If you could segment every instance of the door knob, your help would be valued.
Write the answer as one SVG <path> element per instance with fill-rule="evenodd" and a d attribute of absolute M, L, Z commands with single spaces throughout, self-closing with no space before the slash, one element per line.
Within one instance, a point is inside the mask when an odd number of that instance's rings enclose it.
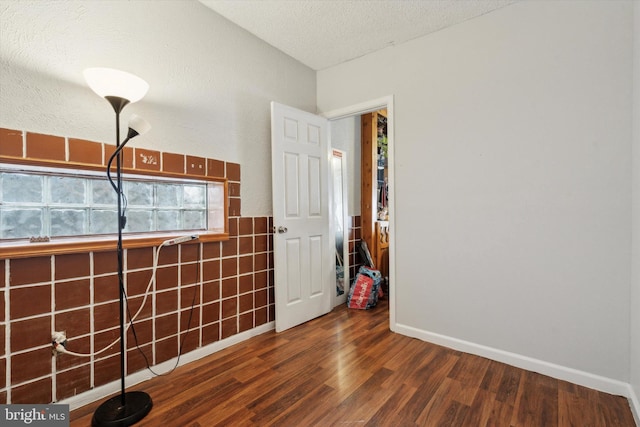
<path fill-rule="evenodd" d="M 287 228 L 283 226 L 279 226 L 277 230 L 279 232 L 277 233 L 283 234 L 281 233 L 285 233 L 289 230 Z"/>

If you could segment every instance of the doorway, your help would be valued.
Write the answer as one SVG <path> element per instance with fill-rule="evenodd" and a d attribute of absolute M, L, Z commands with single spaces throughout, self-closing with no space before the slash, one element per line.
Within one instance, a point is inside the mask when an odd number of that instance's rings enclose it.
<path fill-rule="evenodd" d="M 358 124 L 354 138 L 358 140 L 357 147 L 342 143 L 334 139 L 333 130 L 341 127 L 341 121 L 359 121 L 362 115 L 386 110 L 386 171 L 384 175 L 386 179 L 384 202 L 388 228 L 391 232 L 387 234 L 388 254 L 388 272 L 389 321 L 391 330 L 395 331 L 396 318 L 395 303 L 396 286 L 395 277 L 395 259 L 394 244 L 396 227 L 394 204 L 395 193 L 394 182 L 394 126 L 394 117 L 393 96 L 382 98 L 321 114 L 330 120 L 332 132 L 331 146 L 346 152 L 347 160 L 347 173 L 348 181 L 347 190 L 349 194 L 348 202 L 343 205 L 347 213 L 347 224 L 359 217 L 362 222 L 361 215 L 355 215 L 356 212 L 362 214 L 359 202 L 355 204 L 354 200 L 359 200 L 363 197 L 369 197 L 362 194 L 361 183 L 362 166 L 360 161 L 355 160 L 361 158 L 360 144 L 362 137 L 362 130 Z M 376 191 L 371 193 L 372 202 L 376 203 L 376 208 L 372 210 L 375 216 L 372 225 L 375 233 L 375 223 L 378 217 L 377 200 L 379 194 L 376 184 Z M 348 265 L 352 274 L 355 258 L 353 252 L 351 252 L 348 259 Z M 353 236 L 350 232 L 349 239 L 350 252 L 353 248 L 352 244 L 359 236 Z M 375 166 L 376 178 L 378 161 L 376 156 Z M 357 230 L 361 224 L 355 223 L 353 227 Z"/>

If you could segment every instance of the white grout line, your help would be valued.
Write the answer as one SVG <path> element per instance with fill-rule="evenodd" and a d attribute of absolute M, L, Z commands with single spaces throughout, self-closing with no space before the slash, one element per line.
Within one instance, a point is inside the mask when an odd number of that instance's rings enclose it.
<path fill-rule="evenodd" d="M 10 264 L 11 260 L 7 259 L 5 262 L 5 268 L 3 273 L 5 278 L 4 304 L 5 310 L 4 316 L 5 322 L 5 364 L 6 368 L 5 377 L 5 384 L 7 396 L 7 403 L 11 403 L 11 357 L 9 357 L 11 353 L 10 342 L 10 301 L 9 294 L 10 288 L 9 284 L 10 276 Z"/>
<path fill-rule="evenodd" d="M 26 144 L 27 133 L 26 131 L 22 131 L 22 157 L 25 158 L 27 157 L 27 153 Z"/>
<path fill-rule="evenodd" d="M 55 317 L 56 319 L 55 312 L 55 255 L 50 256 L 51 268 L 51 274 L 50 278 L 51 282 L 51 304 L 50 309 L 51 315 L 50 320 L 51 324 L 51 332 L 55 331 Z M 51 371 L 52 387 L 51 394 L 53 403 L 57 401 L 57 382 L 56 361 L 56 357 L 52 355 L 51 360 Z"/>
<path fill-rule="evenodd" d="M 123 287 L 127 295 L 127 300 L 124 301 L 123 309 L 120 313 L 120 316 L 118 324 L 119 328 L 122 327 L 122 322 L 125 322 L 125 328 L 128 321 L 127 311 L 129 290 L 128 287 L 128 249 L 122 249 L 122 265 Z M 126 378 L 126 374 L 128 371 L 128 356 L 127 352 L 128 348 L 128 330 L 125 330 L 124 335 L 122 338 L 124 342 L 120 344 L 124 352 L 124 366 L 120 367 L 124 373 Z M 118 278 L 119 299 L 122 298 L 120 287 Z"/>
<path fill-rule="evenodd" d="M 152 250 L 153 254 L 152 263 L 152 275 L 154 274 L 153 269 L 155 265 L 156 271 L 155 270 L 156 275 L 154 278 L 151 289 L 151 300 L 152 308 L 151 312 L 152 326 L 152 340 L 151 345 L 152 355 L 151 353 L 152 360 L 151 362 L 154 367 L 157 363 L 157 330 L 156 321 L 158 317 L 157 314 L 157 267 L 155 260 L 157 248 L 153 246 Z M 158 261 L 159 264 L 159 258 Z"/>
<path fill-rule="evenodd" d="M 178 275 L 177 280 L 177 343 L 178 355 L 180 354 L 181 332 L 182 308 L 182 261 L 181 263 L 182 255 L 183 245 L 178 245 L 177 257 L 178 261 L 177 274 Z"/>
<path fill-rule="evenodd" d="M 197 279 L 199 282 L 195 285 L 199 287 L 199 311 L 198 334 L 198 346 L 202 348 L 203 342 L 203 316 L 204 294 L 204 283 L 203 285 L 204 275 L 203 271 L 204 267 L 204 263 L 203 259 L 204 255 L 204 246 L 203 242 L 198 244 L 199 255 L 199 259 L 197 260 L 198 266 L 198 271 L 199 275 Z"/>
<path fill-rule="evenodd" d="M 90 332 L 89 342 L 90 348 L 90 375 L 90 386 L 91 388 L 95 387 L 95 332 L 95 292 L 94 288 L 95 282 L 95 277 L 94 270 L 95 272 L 94 252 L 90 252 L 90 269 L 89 288 L 90 296 L 89 294 Z"/>

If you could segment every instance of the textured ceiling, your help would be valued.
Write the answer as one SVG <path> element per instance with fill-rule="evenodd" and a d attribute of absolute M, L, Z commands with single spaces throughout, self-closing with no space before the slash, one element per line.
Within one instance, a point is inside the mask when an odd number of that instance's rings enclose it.
<path fill-rule="evenodd" d="M 484 14 L 512 3 L 517 0 L 295 0 L 198 0 L 203 4 L 258 37 L 315 70 L 321 70 L 389 46 L 404 42 Z"/>

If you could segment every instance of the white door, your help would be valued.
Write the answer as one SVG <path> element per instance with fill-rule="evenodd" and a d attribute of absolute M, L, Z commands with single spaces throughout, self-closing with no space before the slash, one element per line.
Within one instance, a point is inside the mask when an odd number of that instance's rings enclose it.
<path fill-rule="evenodd" d="M 331 308 L 332 292 L 335 292 L 335 279 L 334 250 L 331 246 L 329 219 L 329 175 L 328 120 L 304 111 L 273 102 L 271 106 L 272 128 L 272 168 L 275 294 L 275 321 L 277 333 L 329 312 Z"/>

